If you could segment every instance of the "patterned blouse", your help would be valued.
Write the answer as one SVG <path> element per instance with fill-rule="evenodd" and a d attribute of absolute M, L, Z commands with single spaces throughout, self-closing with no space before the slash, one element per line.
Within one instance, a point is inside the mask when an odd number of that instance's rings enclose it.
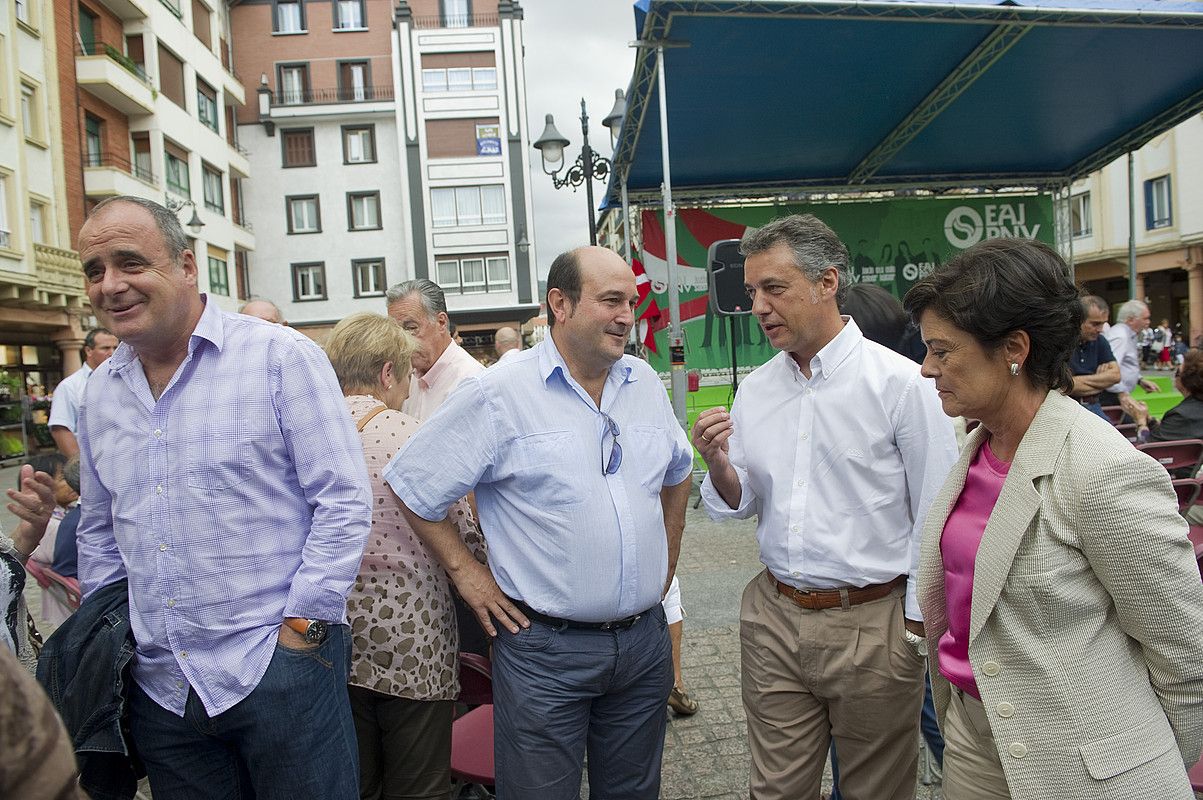
<path fill-rule="evenodd" d="M 399 500 L 381 476 L 382 470 L 417 428 L 418 420 L 401 412 L 386 409 L 372 417 L 360 433 L 372 486 L 373 502 L 372 528 L 357 578 L 349 596 L 347 608 L 354 643 L 349 684 L 394 696 L 426 701 L 455 699 L 459 692 L 457 653 L 458 633 L 449 577 L 407 524 Z M 485 560 L 485 544 L 467 501 L 461 499 L 448 513 L 468 546 L 483 564 Z M 382 404 L 371 396 L 357 395 L 346 397 L 355 424 Z"/>

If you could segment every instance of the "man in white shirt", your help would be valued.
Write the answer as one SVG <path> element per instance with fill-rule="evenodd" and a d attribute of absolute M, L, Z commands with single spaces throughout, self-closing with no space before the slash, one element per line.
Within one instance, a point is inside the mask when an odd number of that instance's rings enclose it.
<path fill-rule="evenodd" d="M 955 436 L 931 382 L 921 377 L 917 364 L 865 338 L 853 320 L 837 311 L 849 279 L 848 250 L 832 230 L 811 214 L 780 219 L 744 235 L 745 279 L 753 310 L 772 345 L 782 351 L 743 381 L 730 414 L 722 407 L 702 412 L 693 428 L 693 442 L 710 468 L 701 493 L 712 519 L 757 517 L 763 571 L 745 588 L 741 608 L 742 689 L 751 746 L 751 796 L 757 800 L 817 797 L 830 739 L 835 739 L 840 759 L 840 788 L 847 800 L 906 800 L 914 797 L 918 726 L 924 689 L 923 628 L 915 591 L 921 529 L 926 510 L 957 456 Z"/>
<path fill-rule="evenodd" d="M 104 328 L 94 328 L 86 334 L 84 342 L 85 362 L 81 368 L 60 382 L 54 391 L 49 422 L 51 435 L 59 449 L 68 459 L 79 454 L 79 447 L 76 436 L 79 407 L 82 402 L 87 381 L 93 371 L 112 355 L 119 343 L 118 339 Z"/>
<path fill-rule="evenodd" d="M 522 351 L 522 342 L 518 331 L 511 327 L 506 326 L 498 329 L 495 335 L 495 349 L 499 360 L 495 363 L 500 363 Z"/>
<path fill-rule="evenodd" d="M 1121 380 L 1101 394 L 1100 401 L 1103 406 L 1121 405 L 1128 417 L 1135 419 L 1147 414 L 1147 406 L 1131 398 L 1130 393 L 1138 384 L 1148 392 L 1156 392 L 1160 389 L 1155 383 L 1140 376 L 1141 363 L 1137 337 L 1150 326 L 1150 313 L 1146 304 L 1140 300 L 1132 299 L 1121 305 L 1117 313 L 1117 323 L 1109 328 L 1104 334 L 1119 365 Z"/>
<path fill-rule="evenodd" d="M 483 371 L 484 366 L 453 341 L 444 293 L 438 285 L 427 279 L 415 279 L 394 285 L 386 291 L 387 314 L 418 340 L 418 347 L 413 355 L 410 394 L 400 410 L 421 420 L 428 419 L 462 380 Z"/>

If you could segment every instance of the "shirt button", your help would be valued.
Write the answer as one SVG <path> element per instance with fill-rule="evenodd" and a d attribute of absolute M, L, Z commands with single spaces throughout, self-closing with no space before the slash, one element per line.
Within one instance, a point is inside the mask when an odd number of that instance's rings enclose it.
<path fill-rule="evenodd" d="M 162 433 L 163 433 L 161 429 L 155 429 L 153 433 L 156 438 L 162 437 Z"/>
<path fill-rule="evenodd" d="M 181 655 L 180 653 L 182 659 L 187 659 L 188 655 L 187 651 L 181 651 Z"/>
<path fill-rule="evenodd" d="M 1015 710 L 1013 704 L 1006 702 L 1000 702 L 996 707 L 996 711 L 999 716 L 1003 718 L 1009 718 L 1013 716 Z"/>
<path fill-rule="evenodd" d="M 182 681 L 177 680 L 175 683 L 177 688 L 182 689 L 184 686 L 184 682 Z"/>
<path fill-rule="evenodd" d="M 161 484 L 157 485 L 155 489 L 156 493 L 161 495 L 163 492 L 163 488 Z"/>
<path fill-rule="evenodd" d="M 168 599 L 166 603 L 167 607 L 171 608 L 175 606 L 176 602 L 176 601 L 173 597 L 172 599 Z"/>
<path fill-rule="evenodd" d="M 793 532 L 798 532 L 799 530 L 799 526 L 797 525 L 791 525 L 790 529 L 792 533 Z"/>
<path fill-rule="evenodd" d="M 1022 759 L 1028 754 L 1028 748 L 1022 742 L 1013 742 L 1008 747 L 1008 753 L 1013 757 L 1017 759 Z"/>
<path fill-rule="evenodd" d="M 804 480 L 798 480 L 797 482 L 797 486 L 801 488 L 806 486 L 806 481 Z"/>
<path fill-rule="evenodd" d="M 1000 671 L 1000 665 L 996 662 L 992 661 L 988 661 L 983 664 L 982 669 L 983 674 L 989 677 L 993 677 L 998 675 Z"/>
<path fill-rule="evenodd" d="M 808 439 L 809 434 L 806 432 L 802 432 L 800 435 L 800 439 L 804 441 Z"/>
<path fill-rule="evenodd" d="M 169 547 L 165 544 L 160 544 L 159 548 L 161 552 L 167 550 Z"/>

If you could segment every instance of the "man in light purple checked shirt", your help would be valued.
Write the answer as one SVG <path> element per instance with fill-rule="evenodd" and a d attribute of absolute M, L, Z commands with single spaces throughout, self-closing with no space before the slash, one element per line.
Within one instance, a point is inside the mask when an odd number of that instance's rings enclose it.
<path fill-rule="evenodd" d="M 79 575 L 86 595 L 128 575 L 131 627 L 137 644 L 128 706 L 132 739 L 146 766 L 156 800 L 248 798 L 351 800 L 358 798 L 357 750 L 346 688 L 350 643 L 344 605 L 359 564 L 370 525 L 370 497 L 364 457 L 329 361 L 313 341 L 287 328 L 223 311 L 197 290 L 197 265 L 174 213 L 148 200 L 119 196 L 98 205 L 80 231 L 79 246 L 91 307 L 123 344 L 89 381 L 80 426 L 83 514 L 79 528 Z"/>

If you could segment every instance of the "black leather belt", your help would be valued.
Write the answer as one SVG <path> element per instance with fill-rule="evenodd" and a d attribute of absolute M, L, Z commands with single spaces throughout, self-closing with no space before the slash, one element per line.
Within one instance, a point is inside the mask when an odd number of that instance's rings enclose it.
<path fill-rule="evenodd" d="M 554 617 L 536 611 L 521 601 L 514 600 L 513 602 L 523 614 L 532 620 L 554 627 L 561 628 L 591 630 L 623 630 L 629 628 L 649 612 L 647 611 L 620 619 L 602 622 L 584 622 Z"/>

